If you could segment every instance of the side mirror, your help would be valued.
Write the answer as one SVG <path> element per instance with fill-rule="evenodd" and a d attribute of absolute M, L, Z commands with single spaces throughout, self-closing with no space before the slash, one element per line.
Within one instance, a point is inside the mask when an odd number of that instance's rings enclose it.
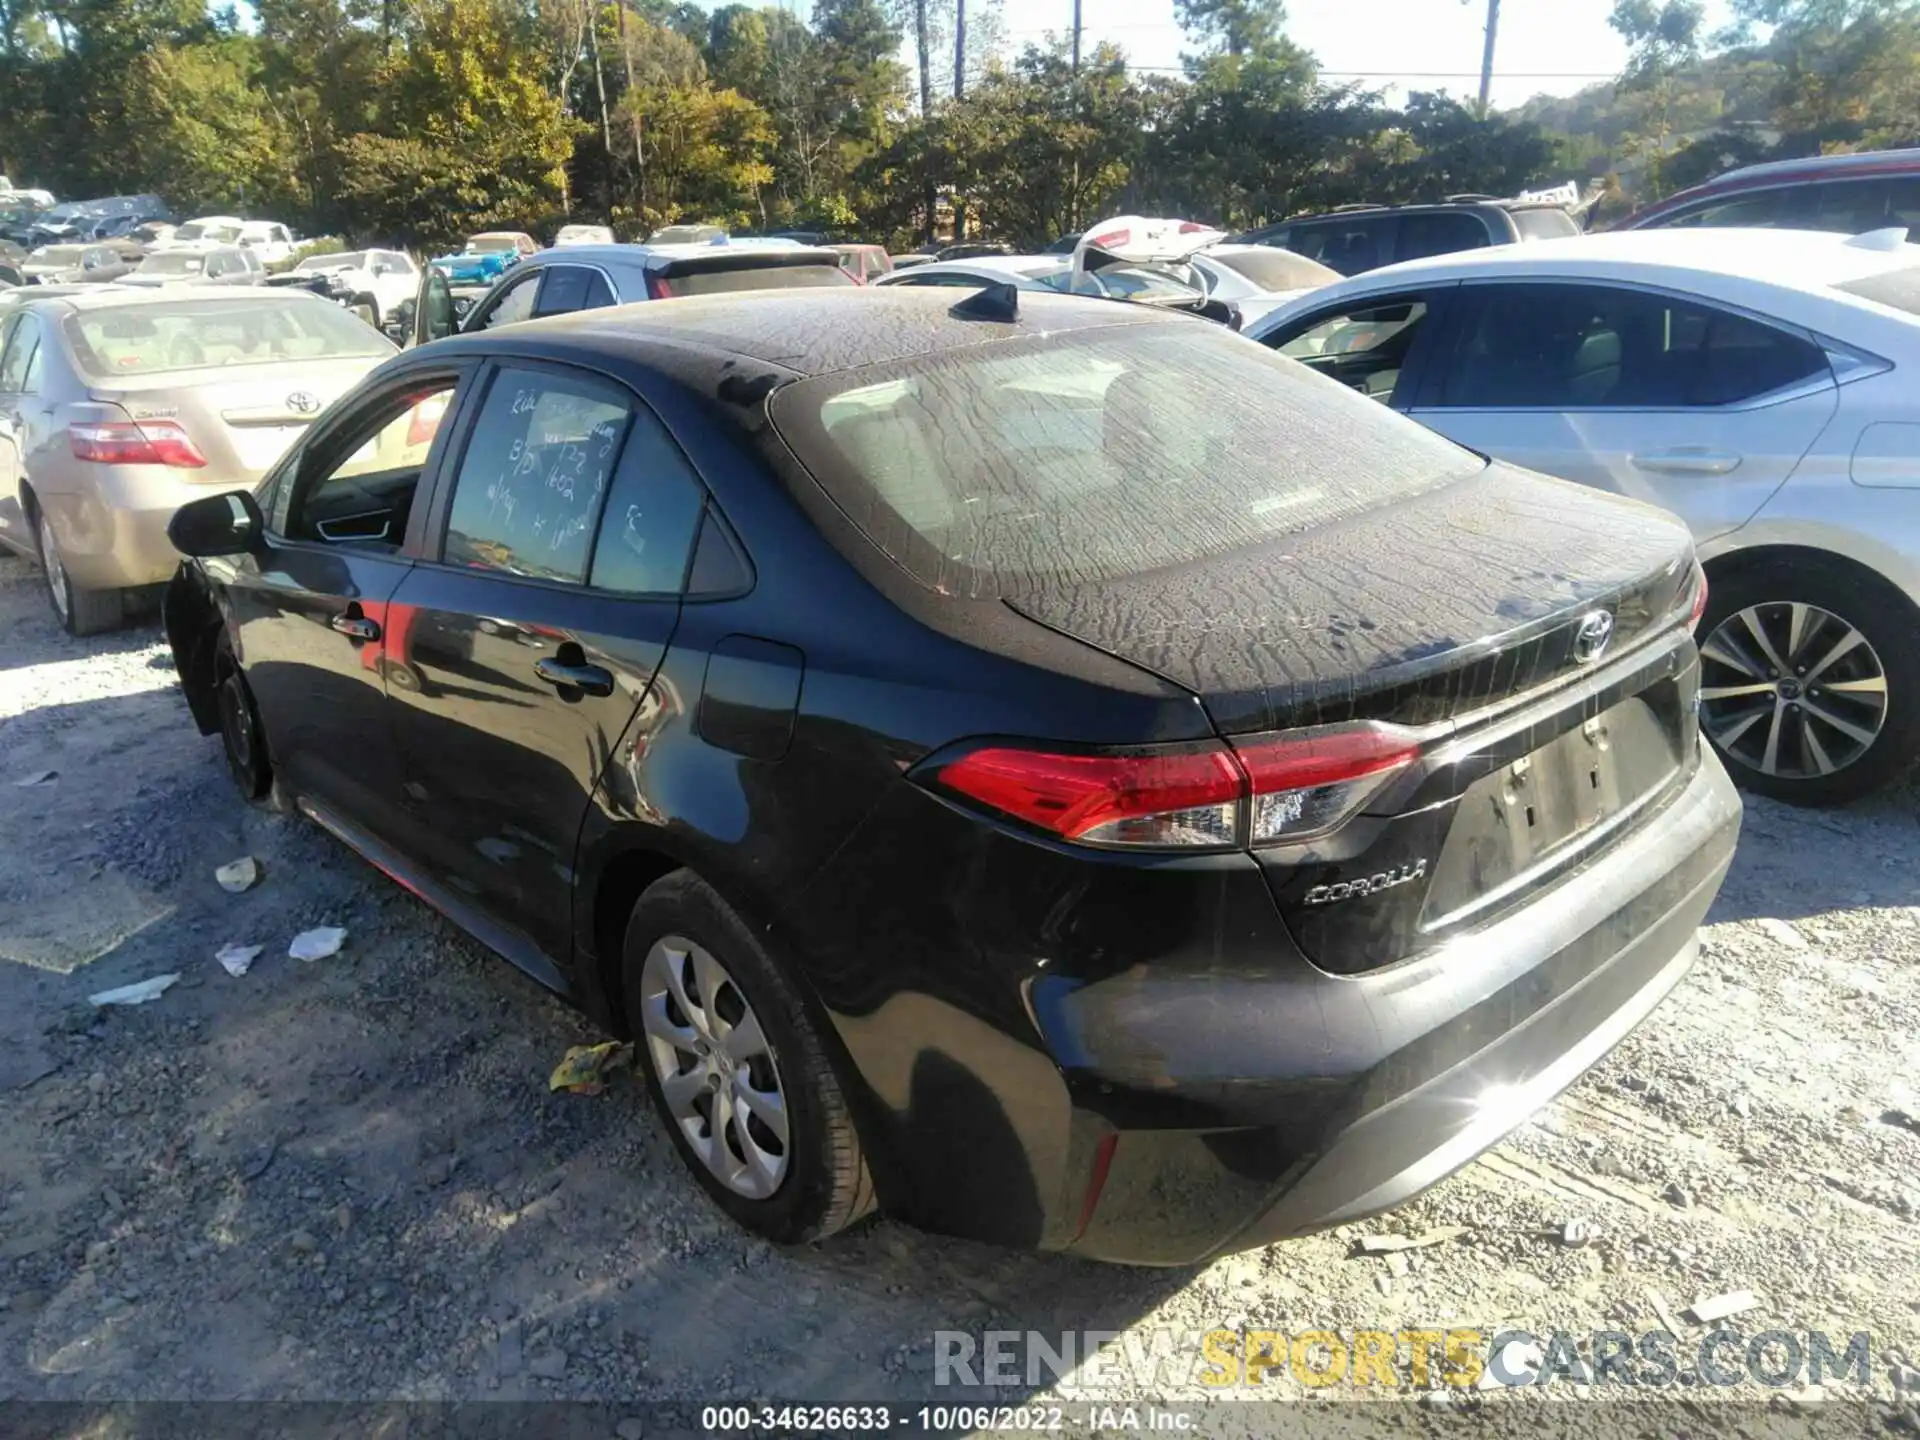
<path fill-rule="evenodd" d="M 233 491 L 196 500 L 180 507 L 168 523 L 167 532 L 170 543 L 185 557 L 199 558 L 250 553 L 258 547 L 264 534 L 264 518 L 253 495 L 246 491 Z"/>

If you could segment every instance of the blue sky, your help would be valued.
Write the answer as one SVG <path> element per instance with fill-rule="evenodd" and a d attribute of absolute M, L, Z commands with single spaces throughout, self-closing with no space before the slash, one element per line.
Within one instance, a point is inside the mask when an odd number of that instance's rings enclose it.
<path fill-rule="evenodd" d="M 1289 0 L 1287 34 L 1317 55 L 1330 80 L 1354 79 L 1370 86 L 1446 90 L 1465 96 L 1477 95 L 1486 5 L 1482 0 Z M 1515 106 L 1536 93 L 1567 94 L 1619 72 L 1626 48 L 1607 23 L 1612 0 L 1502 0 L 1493 101 L 1496 106 Z M 1108 39 L 1124 47 L 1134 65 L 1177 68 L 1185 41 L 1174 19 L 1172 0 L 1082 0 L 1088 44 Z M 1049 28 L 1064 34 L 1071 24 L 1072 0 L 1002 0 L 1012 46 L 1041 42 Z M 1727 0 L 1708 0 L 1708 32 L 1727 21 Z"/>

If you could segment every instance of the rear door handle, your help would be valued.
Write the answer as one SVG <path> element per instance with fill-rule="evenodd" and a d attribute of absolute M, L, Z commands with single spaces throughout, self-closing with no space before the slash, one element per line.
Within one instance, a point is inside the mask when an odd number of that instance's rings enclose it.
<path fill-rule="evenodd" d="M 365 641 L 374 641 L 379 639 L 381 632 L 379 624 L 364 615 L 357 602 L 350 605 L 346 612 L 332 617 L 329 622 L 331 629 L 354 640 Z"/>
<path fill-rule="evenodd" d="M 1704 476 L 1717 476 L 1731 473 L 1740 465 L 1742 457 L 1736 454 L 1687 448 L 1630 456 L 1630 463 L 1639 470 L 1661 474 Z"/>
<path fill-rule="evenodd" d="M 560 689 L 570 689 L 598 697 L 610 696 L 614 688 L 614 678 L 611 672 L 602 667 L 588 663 L 567 663 L 551 657 L 545 657 L 535 662 L 535 672 L 541 680 Z"/>

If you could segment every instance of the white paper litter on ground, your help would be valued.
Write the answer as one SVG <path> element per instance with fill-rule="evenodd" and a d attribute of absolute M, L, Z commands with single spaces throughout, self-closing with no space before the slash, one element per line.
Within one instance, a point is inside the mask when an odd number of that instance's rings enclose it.
<path fill-rule="evenodd" d="M 88 997 L 91 1005 L 98 1007 L 112 1005 L 137 1005 L 157 998 L 181 979 L 181 975 L 176 972 L 153 977 L 147 980 L 97 993 Z"/>
<path fill-rule="evenodd" d="M 331 956 L 340 950 L 347 933 L 343 927 L 319 927 L 297 935 L 290 944 L 288 953 L 291 958 L 303 961 L 314 961 Z"/>
<path fill-rule="evenodd" d="M 14 782 L 17 788 L 28 788 L 52 781 L 57 777 L 58 772 L 53 770 L 45 770 L 25 777 Z"/>
<path fill-rule="evenodd" d="M 259 865 L 252 856 L 246 856 L 216 868 L 214 873 L 217 883 L 227 892 L 237 894 L 245 891 L 255 884 L 259 877 Z"/>
<path fill-rule="evenodd" d="M 245 975 L 253 962 L 262 952 L 264 947 L 258 944 L 248 945 L 229 943 L 218 951 L 215 958 L 230 975 L 237 977 Z"/>

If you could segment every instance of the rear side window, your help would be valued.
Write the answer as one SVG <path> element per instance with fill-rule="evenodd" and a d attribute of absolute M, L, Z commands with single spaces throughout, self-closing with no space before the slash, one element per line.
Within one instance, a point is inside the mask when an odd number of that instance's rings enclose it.
<path fill-rule="evenodd" d="M 1563 209 L 1548 207 L 1514 209 L 1510 214 L 1520 239 L 1524 241 L 1572 237 L 1582 232 L 1578 222 Z"/>
<path fill-rule="evenodd" d="M 1520 284 L 1466 286 L 1459 292 L 1466 310 L 1458 352 L 1448 366 L 1441 404 L 1454 407 L 1559 409 L 1703 407 L 1739 403 L 1830 372 L 1824 352 L 1810 341 L 1738 314 L 1654 293 L 1604 286 Z"/>
<path fill-rule="evenodd" d="M 533 312 L 535 318 L 613 305 L 614 299 L 610 288 L 600 272 L 583 266 L 569 265 L 548 266 Z"/>
<path fill-rule="evenodd" d="M 39 328 L 37 320 L 29 315 L 15 316 L 5 335 L 4 349 L 0 351 L 0 393 L 23 393 L 33 388 L 31 382 L 38 372 Z"/>
<path fill-rule="evenodd" d="M 1015 595 L 1036 587 L 1104 580 L 1223 554 L 1368 510 L 1478 471 L 1480 458 L 1218 326 L 1149 322 L 986 343 L 802 382 L 777 391 L 771 412 L 777 427 L 839 506 L 875 546 L 930 589 L 972 596 Z"/>
<path fill-rule="evenodd" d="M 705 295 L 751 290 L 812 288 L 853 285 L 855 281 L 837 265 L 819 264 L 736 266 L 724 268 L 672 269 L 656 272 L 651 278 L 666 297 Z"/>
<path fill-rule="evenodd" d="M 1304 329 L 1293 326 L 1273 337 L 1281 354 L 1374 399 L 1392 404 L 1408 356 L 1425 323 L 1430 308 L 1419 296 L 1407 296 L 1368 301 L 1364 306 L 1309 320 Z"/>
<path fill-rule="evenodd" d="M 1470 212 L 1443 212 L 1407 213 L 1400 216 L 1394 259 L 1400 261 L 1487 247 L 1493 239 L 1484 220 Z"/>
<path fill-rule="evenodd" d="M 677 594 L 683 587 L 689 556 L 705 502 L 705 492 L 687 460 L 657 419 L 644 411 L 636 415 L 608 501 L 592 557 L 591 584 L 596 588 L 637 595 Z"/>
<path fill-rule="evenodd" d="M 550 372 L 502 368 L 493 376 L 456 477 L 443 557 L 447 563 L 575 584 L 585 582 L 595 528 L 630 420 L 631 408 L 617 393 L 588 379 Z"/>

